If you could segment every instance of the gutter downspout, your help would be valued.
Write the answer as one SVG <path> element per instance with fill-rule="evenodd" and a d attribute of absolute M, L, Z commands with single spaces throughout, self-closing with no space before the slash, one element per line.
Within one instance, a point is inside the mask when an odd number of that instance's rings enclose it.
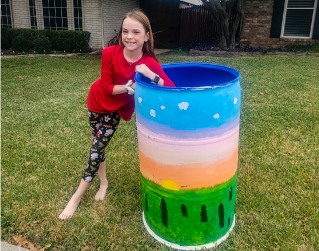
<path fill-rule="evenodd" d="M 104 29 L 103 14 L 103 0 L 100 0 L 101 4 L 101 29 L 102 43 L 102 49 L 104 49 Z"/>

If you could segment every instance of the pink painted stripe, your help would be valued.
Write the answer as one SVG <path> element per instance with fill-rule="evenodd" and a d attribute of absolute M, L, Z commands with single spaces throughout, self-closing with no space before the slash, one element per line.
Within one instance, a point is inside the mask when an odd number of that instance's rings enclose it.
<path fill-rule="evenodd" d="M 141 124 L 140 124 L 137 119 L 136 123 L 137 125 L 137 131 L 142 135 L 154 141 L 161 142 L 166 144 L 179 145 L 198 145 L 209 144 L 215 141 L 218 142 L 233 136 L 235 133 L 238 137 L 239 128 L 239 124 L 234 128 L 220 135 L 218 135 L 211 137 L 191 138 L 187 139 L 167 136 L 168 135 L 153 132 Z"/>
<path fill-rule="evenodd" d="M 219 161 L 228 159 L 238 147 L 239 126 L 231 131 L 218 137 L 204 138 L 202 141 L 198 139 L 196 140 L 174 140 L 164 135 L 164 139 L 159 137 L 160 135 L 154 135 L 154 133 L 150 136 L 138 129 L 138 138 L 139 150 L 146 156 L 159 163 L 170 165 L 180 165 L 196 163 L 213 163 Z"/>

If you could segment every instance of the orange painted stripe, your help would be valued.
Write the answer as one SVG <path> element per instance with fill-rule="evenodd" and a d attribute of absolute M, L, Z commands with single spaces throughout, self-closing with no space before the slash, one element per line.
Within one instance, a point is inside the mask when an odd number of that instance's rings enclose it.
<path fill-rule="evenodd" d="M 235 174 L 237 169 L 238 159 L 238 147 L 229 157 L 229 158 L 212 163 L 196 163 L 180 165 L 170 165 L 159 163 L 148 157 L 139 151 L 140 166 L 140 170 L 143 176 L 148 179 L 160 185 L 162 185 L 163 180 L 172 180 L 178 185 L 180 189 L 190 190 L 191 189 L 197 189 L 211 187 L 221 184 L 231 179 Z"/>

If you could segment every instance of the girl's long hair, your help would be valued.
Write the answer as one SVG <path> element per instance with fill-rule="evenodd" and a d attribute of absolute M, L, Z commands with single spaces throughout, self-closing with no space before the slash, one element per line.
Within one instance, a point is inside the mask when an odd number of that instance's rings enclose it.
<path fill-rule="evenodd" d="M 133 10 L 127 13 L 124 17 L 118 35 L 118 41 L 120 46 L 124 47 L 124 45 L 122 41 L 122 35 L 123 23 L 126 18 L 130 18 L 135 20 L 141 23 L 145 29 L 145 33 L 149 32 L 149 38 L 147 42 L 144 42 L 143 48 L 142 49 L 144 55 L 145 53 L 149 56 L 152 57 L 156 60 L 157 60 L 154 52 L 154 41 L 150 23 L 148 18 L 141 9 L 134 9 Z"/>

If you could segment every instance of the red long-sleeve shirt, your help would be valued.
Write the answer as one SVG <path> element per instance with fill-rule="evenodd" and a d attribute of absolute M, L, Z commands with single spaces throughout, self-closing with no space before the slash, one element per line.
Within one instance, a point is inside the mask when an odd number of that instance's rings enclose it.
<path fill-rule="evenodd" d="M 159 75 L 164 81 L 164 86 L 169 86 L 174 87 L 174 84 L 164 72 L 159 63 L 153 58 L 144 53 L 142 58 L 132 64 L 128 63 L 123 54 L 123 47 L 118 45 L 114 46 L 106 47 L 102 52 L 101 74 L 101 78 L 92 85 L 87 98 L 87 106 L 89 110 L 98 113 L 103 113 L 117 110 L 122 119 L 126 121 L 130 121 L 135 108 L 134 95 L 130 95 L 127 93 L 112 95 L 114 85 L 125 85 L 130 80 L 134 81 L 134 77 L 136 73 L 135 70 L 136 65 L 145 64 L 150 70 Z"/>

